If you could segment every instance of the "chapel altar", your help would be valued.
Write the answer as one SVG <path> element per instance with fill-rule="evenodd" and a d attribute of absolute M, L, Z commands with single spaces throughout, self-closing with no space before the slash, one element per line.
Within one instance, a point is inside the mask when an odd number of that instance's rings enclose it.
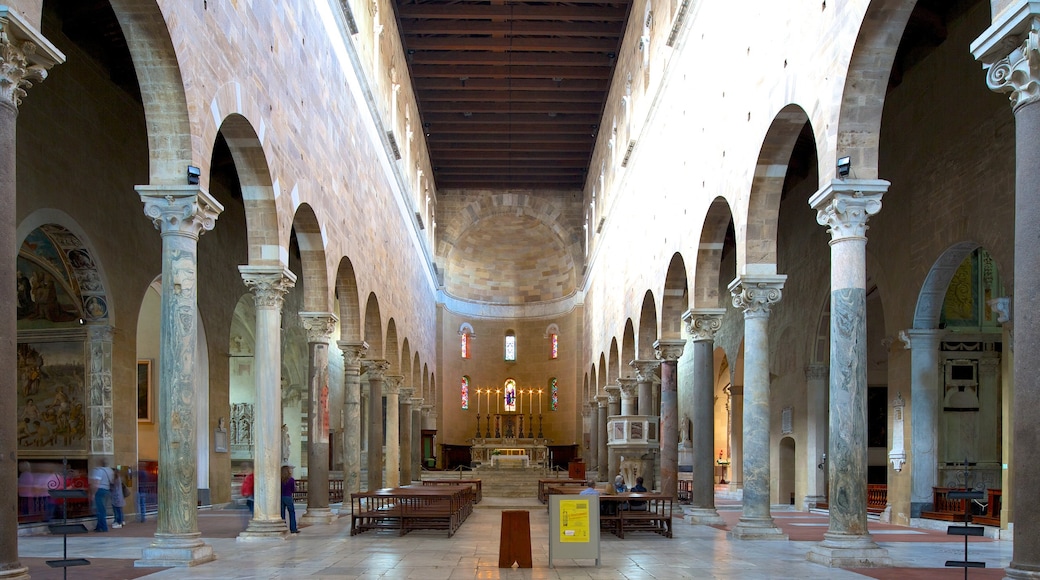
<path fill-rule="evenodd" d="M 546 467 L 549 461 L 547 439 L 534 436 L 533 419 L 517 413 L 500 413 L 489 416 L 486 433 L 482 437 L 479 430 L 471 441 L 471 465 L 482 467 L 513 468 Z"/>

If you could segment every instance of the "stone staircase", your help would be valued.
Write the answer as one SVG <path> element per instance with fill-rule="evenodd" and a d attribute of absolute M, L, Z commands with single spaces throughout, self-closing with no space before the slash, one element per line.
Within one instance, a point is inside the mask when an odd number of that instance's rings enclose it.
<path fill-rule="evenodd" d="M 481 479 L 483 498 L 531 499 L 537 501 L 538 479 L 549 479 L 556 477 L 567 479 L 567 472 L 553 472 L 547 469 L 539 468 L 512 468 L 504 467 L 498 468 L 482 467 L 471 470 L 455 471 L 422 471 L 422 479 Z"/>

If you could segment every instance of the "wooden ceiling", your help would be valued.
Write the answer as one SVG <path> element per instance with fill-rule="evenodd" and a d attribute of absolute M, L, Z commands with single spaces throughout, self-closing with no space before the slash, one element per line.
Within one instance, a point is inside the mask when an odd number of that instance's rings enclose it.
<path fill-rule="evenodd" d="M 396 15 L 438 189 L 504 188 L 583 189 L 605 102 L 630 10 L 628 0 L 551 2 L 519 0 L 395 0 Z"/>

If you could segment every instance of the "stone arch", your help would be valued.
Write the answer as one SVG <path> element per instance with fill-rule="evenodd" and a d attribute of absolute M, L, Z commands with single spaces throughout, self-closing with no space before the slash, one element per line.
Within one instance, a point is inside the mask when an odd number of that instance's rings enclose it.
<path fill-rule="evenodd" d="M 912 329 L 937 329 L 948 286 L 959 266 L 968 255 L 981 246 L 978 242 L 964 241 L 952 245 L 943 252 L 936 260 L 929 271 L 922 285 L 914 312 Z"/>
<path fill-rule="evenodd" d="M 836 141 L 820 139 L 820 145 L 833 149 L 819 152 L 821 183 L 827 183 L 835 177 L 836 159 L 849 155 L 852 163 L 850 177 L 858 179 L 877 179 L 882 115 L 890 75 L 902 34 L 918 0 L 873 0 L 868 6 L 860 27 L 849 63 L 841 98 Z"/>
<path fill-rule="evenodd" d="M 412 386 L 411 380 L 411 359 L 410 342 L 406 336 L 402 341 L 400 361 L 400 373 L 403 377 L 403 381 L 402 386 Z"/>
<path fill-rule="evenodd" d="M 390 365 L 388 373 L 395 374 L 400 374 L 401 370 L 401 359 L 398 342 L 398 336 L 396 322 L 392 316 L 388 321 L 387 326 L 384 353 L 384 358 L 389 361 Z"/>
<path fill-rule="evenodd" d="M 607 381 L 606 386 L 614 386 L 619 377 L 620 367 L 620 360 L 618 346 L 616 338 L 612 338 L 609 353 L 609 363 L 607 375 Z"/>
<path fill-rule="evenodd" d="M 422 378 L 422 374 L 421 370 L 423 367 L 418 351 L 414 353 L 411 369 L 412 374 L 410 383 L 414 389 L 413 397 L 421 397 L 423 393 L 421 389 Z"/>
<path fill-rule="evenodd" d="M 666 274 L 662 302 L 662 307 L 659 338 L 670 339 L 681 339 L 683 313 L 688 309 L 689 301 L 689 294 L 687 272 L 683 258 L 680 253 L 675 253 L 672 257 Z"/>
<path fill-rule="evenodd" d="M 311 204 L 303 203 L 297 209 L 293 223 L 293 227 L 300 252 L 302 271 L 303 308 L 306 312 L 329 312 L 333 310 L 331 303 L 323 232 Z"/>
<path fill-rule="evenodd" d="M 373 291 L 369 296 L 366 305 L 364 323 L 364 340 L 368 343 L 369 347 L 367 358 L 372 359 L 379 359 L 384 358 L 383 339 L 380 309 L 378 299 Z"/>
<path fill-rule="evenodd" d="M 809 118 L 801 107 L 787 104 L 774 118 L 762 143 L 748 200 L 746 220 L 738 229 L 737 274 L 776 275 L 777 249 L 777 233 L 780 203 L 789 161 L 796 142 Z"/>
<path fill-rule="evenodd" d="M 589 381 L 589 390 L 585 400 L 591 402 L 598 392 L 596 364 L 592 364 L 588 373 Z"/>
<path fill-rule="evenodd" d="M 628 378 L 634 374 L 634 369 L 628 364 L 632 361 L 636 359 L 634 326 L 631 318 L 627 318 L 622 341 L 621 355 L 622 375 Z"/>
<path fill-rule="evenodd" d="M 340 327 L 340 339 L 346 341 L 362 340 L 360 303 L 356 277 L 353 266 L 349 258 L 343 257 L 340 262 L 336 278 L 336 292 L 339 302 L 339 307 L 338 311 Z"/>
<path fill-rule="evenodd" d="M 657 325 L 656 305 L 652 291 L 648 291 L 645 293 L 641 308 L 639 320 L 639 326 L 636 349 L 638 358 L 642 360 L 655 360 L 656 357 L 653 345 L 659 337 Z"/>
<path fill-rule="evenodd" d="M 597 395 L 604 394 L 603 388 L 607 385 L 607 362 L 605 353 L 601 352 L 599 362 L 599 371 L 597 385 Z"/>
<path fill-rule="evenodd" d="M 156 0 L 111 0 L 111 6 L 118 21 L 134 64 L 145 113 L 149 147 L 149 178 L 152 185 L 185 184 L 187 165 L 208 165 L 209 157 L 200 155 L 200 161 L 193 161 L 192 134 L 182 75 L 177 58 L 177 52 L 166 25 L 166 21 Z M 201 141 L 212 144 L 213 138 Z M 209 179 L 205 171 L 202 179 Z"/>
<path fill-rule="evenodd" d="M 726 306 L 719 293 L 722 259 L 725 247 L 727 233 L 733 222 L 732 211 L 726 199 L 720 196 L 714 199 L 708 209 L 703 222 L 696 260 L 692 298 L 694 308 L 718 308 Z"/>

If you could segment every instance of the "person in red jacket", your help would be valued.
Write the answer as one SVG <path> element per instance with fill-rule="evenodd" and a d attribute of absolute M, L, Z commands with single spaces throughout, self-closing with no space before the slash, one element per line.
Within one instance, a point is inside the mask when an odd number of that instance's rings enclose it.
<path fill-rule="evenodd" d="M 246 473 L 241 486 L 241 493 L 245 500 L 249 510 L 250 515 L 252 516 L 254 512 L 254 475 L 251 463 L 246 463 L 244 466 Z"/>

